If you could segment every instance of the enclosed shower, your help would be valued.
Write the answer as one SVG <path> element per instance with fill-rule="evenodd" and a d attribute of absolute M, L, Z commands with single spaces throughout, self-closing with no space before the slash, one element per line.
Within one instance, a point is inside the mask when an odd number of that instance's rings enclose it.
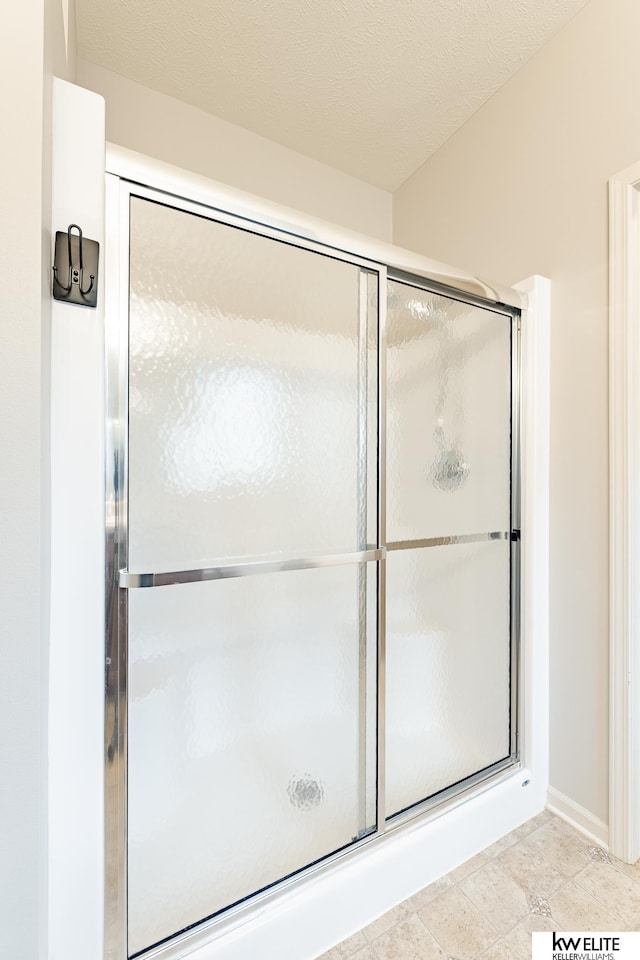
<path fill-rule="evenodd" d="M 177 937 L 252 910 L 280 890 L 357 853 L 509 771 L 519 763 L 520 491 L 520 301 L 378 257 L 297 232 L 120 179 L 117 184 L 117 281 L 107 322 L 108 374 L 107 524 L 108 592 L 106 750 L 108 883 L 107 926 L 112 957 L 136 956 L 170 947 Z"/>

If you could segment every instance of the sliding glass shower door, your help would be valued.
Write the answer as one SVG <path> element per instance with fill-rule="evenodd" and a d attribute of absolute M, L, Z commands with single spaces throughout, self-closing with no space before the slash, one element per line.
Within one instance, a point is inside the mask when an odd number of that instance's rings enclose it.
<path fill-rule="evenodd" d="M 298 876 L 378 839 L 410 817 L 517 762 L 518 525 L 518 310 L 444 288 L 294 234 L 284 225 L 269 227 L 130 183 L 119 182 L 119 305 L 108 313 L 109 387 L 107 738 L 107 960 L 145 955 L 174 957 L 174 937 L 232 915 Z"/>
<path fill-rule="evenodd" d="M 377 276 L 359 266 L 135 196 L 130 208 L 128 567 L 120 582 L 128 591 L 128 949 L 133 955 L 365 836 L 376 827 L 376 563 L 377 529 L 376 490 L 377 416 Z"/>
<path fill-rule="evenodd" d="M 388 282 L 387 369 L 387 494 L 386 816 L 392 816 L 510 757 L 512 750 L 512 657 L 511 605 L 512 315 L 476 306 L 399 281 Z"/>

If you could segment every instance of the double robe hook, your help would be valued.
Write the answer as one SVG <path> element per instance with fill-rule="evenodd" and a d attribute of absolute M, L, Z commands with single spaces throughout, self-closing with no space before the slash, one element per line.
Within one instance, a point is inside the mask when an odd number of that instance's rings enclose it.
<path fill-rule="evenodd" d="M 86 306 L 95 307 L 97 302 L 97 281 L 99 245 L 96 241 L 84 239 L 81 227 L 76 224 L 70 224 L 66 233 L 61 231 L 56 232 L 55 257 L 53 268 L 53 295 L 55 299 Z M 89 276 L 88 284 L 85 277 L 85 270 Z M 77 230 L 77 236 L 73 234 L 72 230 Z"/>

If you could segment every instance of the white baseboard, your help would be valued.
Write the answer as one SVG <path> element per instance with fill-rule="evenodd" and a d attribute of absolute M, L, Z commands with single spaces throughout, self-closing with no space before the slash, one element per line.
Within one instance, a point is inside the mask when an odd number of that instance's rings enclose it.
<path fill-rule="evenodd" d="M 563 819 L 576 829 L 592 840 L 608 849 L 609 837 L 609 829 L 607 824 L 580 805 L 568 797 L 552 787 L 548 787 L 546 808 Z"/>

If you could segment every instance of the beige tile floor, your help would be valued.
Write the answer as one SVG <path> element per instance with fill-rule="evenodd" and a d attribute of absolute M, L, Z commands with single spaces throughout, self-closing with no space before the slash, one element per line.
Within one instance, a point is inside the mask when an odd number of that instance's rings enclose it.
<path fill-rule="evenodd" d="M 446 876 L 428 886 L 322 956 L 319 960 L 498 960 L 531 960 L 531 932 L 536 930 L 615 931 L 640 930 L 640 861 L 632 867 L 614 858 L 546 810 Z"/>

